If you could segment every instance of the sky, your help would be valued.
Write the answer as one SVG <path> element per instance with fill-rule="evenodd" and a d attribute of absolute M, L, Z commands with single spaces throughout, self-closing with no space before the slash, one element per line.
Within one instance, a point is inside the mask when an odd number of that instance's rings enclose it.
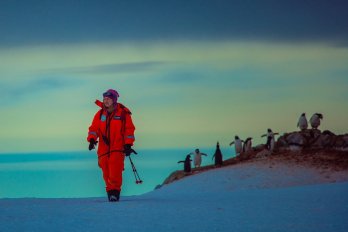
<path fill-rule="evenodd" d="M 260 136 L 269 128 L 280 133 L 295 131 L 299 115 L 305 111 L 308 120 L 316 111 L 325 115 L 320 129 L 329 130 L 337 134 L 347 133 L 348 101 L 348 27 L 347 2 L 342 0 L 298 1 L 294 0 L 244 1 L 240 0 L 190 1 L 31 1 L 1 0 L 0 8 L 0 153 L 19 152 L 70 151 L 86 150 L 88 145 L 86 141 L 88 128 L 94 115 L 98 109 L 94 104 L 95 99 L 101 99 L 103 92 L 110 88 L 116 89 L 120 95 L 119 101 L 131 109 L 136 130 L 135 148 L 180 148 L 213 147 L 218 140 L 226 148 L 236 134 L 243 138 L 254 137 L 254 144 L 265 142 Z"/>

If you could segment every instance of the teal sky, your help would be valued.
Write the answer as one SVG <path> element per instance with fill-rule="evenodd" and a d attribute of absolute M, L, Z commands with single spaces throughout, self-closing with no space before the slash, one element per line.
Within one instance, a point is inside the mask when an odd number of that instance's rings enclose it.
<path fill-rule="evenodd" d="M 251 136 L 256 144 L 264 142 L 260 137 L 269 128 L 281 133 L 297 130 L 296 125 L 301 113 L 306 112 L 308 120 L 314 112 L 324 113 L 321 130 L 327 129 L 338 134 L 347 133 L 348 125 L 348 46 L 348 29 L 347 2 L 338 1 L 276 1 L 176 1 L 170 4 L 159 1 L 98 1 L 60 1 L 56 4 L 49 1 L 0 1 L 0 152 L 65 151 L 86 150 L 88 145 L 86 141 L 87 131 L 93 117 L 98 108 L 94 104 L 95 99 L 101 99 L 102 93 L 109 88 L 115 88 L 120 94 L 120 101 L 131 109 L 136 127 L 136 148 L 182 148 L 211 147 L 219 140 L 223 146 L 227 146 L 236 134 L 243 138 Z"/>

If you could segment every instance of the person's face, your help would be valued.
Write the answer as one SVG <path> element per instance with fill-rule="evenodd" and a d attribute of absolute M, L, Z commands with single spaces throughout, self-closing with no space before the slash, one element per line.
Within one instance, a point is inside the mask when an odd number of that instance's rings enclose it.
<path fill-rule="evenodd" d="M 108 97 L 104 97 L 103 100 L 103 104 L 106 105 L 104 106 L 108 108 L 112 106 L 113 104 L 113 100 L 112 99 Z"/>

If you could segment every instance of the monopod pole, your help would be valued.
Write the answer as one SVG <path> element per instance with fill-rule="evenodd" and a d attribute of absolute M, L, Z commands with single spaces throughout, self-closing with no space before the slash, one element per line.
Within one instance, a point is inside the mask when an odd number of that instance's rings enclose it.
<path fill-rule="evenodd" d="M 136 182 L 136 184 L 141 184 L 143 182 L 140 177 L 131 158 L 130 155 L 128 156 L 131 164 L 134 175 Z"/>

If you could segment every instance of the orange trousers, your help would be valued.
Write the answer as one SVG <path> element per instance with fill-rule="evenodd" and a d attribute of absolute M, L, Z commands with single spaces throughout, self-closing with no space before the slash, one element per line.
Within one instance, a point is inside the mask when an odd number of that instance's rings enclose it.
<path fill-rule="evenodd" d="M 99 167 L 102 169 L 103 174 L 103 178 L 106 185 L 106 191 L 115 190 L 121 191 L 122 181 L 122 175 L 124 168 L 124 163 L 125 155 L 121 152 L 111 152 L 110 155 L 106 155 L 99 157 L 98 162 Z"/>

